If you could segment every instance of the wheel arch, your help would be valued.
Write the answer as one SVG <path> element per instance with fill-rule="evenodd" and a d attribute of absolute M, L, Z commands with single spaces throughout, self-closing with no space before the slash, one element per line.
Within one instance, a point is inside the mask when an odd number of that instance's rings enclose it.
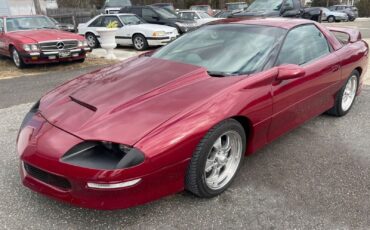
<path fill-rule="evenodd" d="M 354 70 L 358 71 L 359 75 L 360 78 L 361 76 L 363 71 L 361 67 L 359 66 L 360 67 L 356 67 Z"/>
<path fill-rule="evenodd" d="M 142 32 L 134 32 L 131 37 L 131 39 L 133 39 L 135 35 L 141 35 L 146 39 L 147 39 L 147 35 L 146 37 Z"/>
<path fill-rule="evenodd" d="M 242 126 L 244 130 L 246 137 L 246 153 L 249 154 L 249 146 L 252 144 L 253 140 L 252 141 L 253 137 L 254 131 L 253 127 L 252 122 L 248 117 L 241 115 L 237 115 L 229 118 L 229 119 L 233 119 L 240 123 Z"/>

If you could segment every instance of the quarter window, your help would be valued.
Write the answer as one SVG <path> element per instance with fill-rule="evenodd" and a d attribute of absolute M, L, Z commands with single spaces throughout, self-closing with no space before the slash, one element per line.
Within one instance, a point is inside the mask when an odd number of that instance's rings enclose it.
<path fill-rule="evenodd" d="M 113 22 L 117 22 L 118 27 L 122 27 L 122 24 L 118 18 L 119 17 L 113 16 L 105 16 L 102 21 L 102 26 L 105 27 L 110 23 Z"/>
<path fill-rule="evenodd" d="M 99 17 L 93 21 L 89 26 L 90 27 L 102 27 L 101 22 L 102 22 L 102 18 L 104 17 Z"/>
<path fill-rule="evenodd" d="M 293 64 L 302 65 L 325 55 L 331 52 L 327 41 L 325 37 L 317 27 L 313 25 L 307 25 L 305 26 L 301 26 L 290 31 L 286 37 L 278 58 L 277 65 L 286 64 Z"/>

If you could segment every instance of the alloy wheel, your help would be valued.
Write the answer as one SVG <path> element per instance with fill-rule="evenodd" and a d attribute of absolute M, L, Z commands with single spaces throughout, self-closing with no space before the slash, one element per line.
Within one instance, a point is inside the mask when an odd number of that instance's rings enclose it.
<path fill-rule="evenodd" d="M 243 147 L 242 138 L 238 132 L 234 131 L 227 131 L 217 138 L 208 154 L 204 172 L 205 181 L 207 185 L 210 189 L 215 190 L 222 189 L 234 176 L 237 170 L 242 157 Z"/>
<path fill-rule="evenodd" d="M 341 105 L 342 105 L 342 110 L 345 111 L 349 110 L 355 98 L 357 90 L 357 77 L 354 75 L 352 75 L 349 80 L 348 80 L 343 93 Z"/>

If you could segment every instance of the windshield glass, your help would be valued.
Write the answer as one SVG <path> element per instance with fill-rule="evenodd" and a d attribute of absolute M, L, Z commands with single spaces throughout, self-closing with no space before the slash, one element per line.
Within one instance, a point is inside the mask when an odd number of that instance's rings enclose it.
<path fill-rule="evenodd" d="M 207 12 L 208 10 L 208 6 L 191 6 L 190 9 L 193 10 L 198 10 Z"/>
<path fill-rule="evenodd" d="M 211 16 L 206 13 L 202 11 L 203 12 L 198 12 L 198 14 L 200 17 L 201 18 L 213 18 Z"/>
<path fill-rule="evenodd" d="M 106 0 L 105 5 L 105 7 L 118 7 L 131 6 L 131 1 L 129 0 Z"/>
<path fill-rule="evenodd" d="M 214 25 L 206 26 L 192 32 L 186 34 L 154 53 L 152 57 L 190 64 L 205 67 L 211 73 L 221 73 L 225 75 L 244 74 L 254 73 L 262 69 L 269 57 L 271 52 L 276 48 L 286 30 L 279 28 L 254 25 L 245 25 L 229 24 L 227 25 Z"/>
<path fill-rule="evenodd" d="M 6 19 L 7 31 L 11 32 L 12 31 L 25 30 L 42 29 L 46 28 L 47 29 L 54 29 L 56 24 L 52 22 L 49 18 L 41 16 L 42 17 L 22 17 L 8 18 Z"/>
<path fill-rule="evenodd" d="M 126 25 L 135 25 L 145 23 L 144 21 L 135 15 L 121 15 L 119 16 L 122 22 Z"/>
<path fill-rule="evenodd" d="M 247 8 L 247 4 L 243 3 L 240 3 L 236 4 L 227 4 L 227 10 L 232 10 L 230 11 L 235 10 L 241 10 L 245 8 L 246 6 Z"/>
<path fill-rule="evenodd" d="M 282 0 L 255 0 L 247 9 L 247 11 L 265 11 L 269 12 L 274 11 L 280 11 L 281 6 L 282 4 Z"/>
<path fill-rule="evenodd" d="M 154 8 L 156 9 L 154 9 L 157 13 L 161 15 L 161 17 L 166 18 L 177 18 L 177 15 L 173 14 L 175 13 L 172 13 L 168 10 L 156 7 Z"/>

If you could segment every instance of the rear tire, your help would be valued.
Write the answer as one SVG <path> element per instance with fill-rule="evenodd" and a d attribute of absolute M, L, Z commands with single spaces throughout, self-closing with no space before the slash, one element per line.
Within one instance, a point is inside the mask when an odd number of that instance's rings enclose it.
<path fill-rule="evenodd" d="M 13 62 L 17 68 L 22 69 L 26 67 L 26 65 L 23 61 L 21 56 L 15 47 L 11 47 L 10 51 L 11 53 L 11 57 L 13 61 Z"/>
<path fill-rule="evenodd" d="M 350 110 L 353 105 L 354 101 L 355 101 L 359 83 L 359 79 L 360 73 L 356 70 L 354 70 L 344 85 L 337 94 L 335 100 L 335 106 L 326 112 L 331 115 L 340 117 L 346 115 Z"/>
<path fill-rule="evenodd" d="M 85 58 L 80 59 L 76 60 L 77 63 L 81 63 L 85 62 Z"/>
<path fill-rule="evenodd" d="M 231 184 L 240 167 L 246 148 L 246 136 L 243 128 L 240 123 L 233 119 L 228 119 L 218 124 L 208 131 L 208 132 L 199 143 L 192 157 L 186 173 L 185 184 L 185 189 L 200 197 L 210 198 L 218 195 L 225 191 Z"/>
<path fill-rule="evenodd" d="M 135 34 L 137 35 L 134 35 L 132 39 L 133 45 L 136 50 L 141 51 L 146 50 L 148 48 L 148 44 L 147 40 L 144 36 L 140 34 Z"/>

